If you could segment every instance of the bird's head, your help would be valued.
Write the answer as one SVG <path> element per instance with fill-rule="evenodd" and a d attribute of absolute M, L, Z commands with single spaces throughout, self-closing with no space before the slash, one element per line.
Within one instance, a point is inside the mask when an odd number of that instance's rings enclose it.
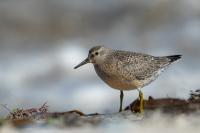
<path fill-rule="evenodd" d="M 73 68 L 75 69 L 79 67 L 88 63 L 99 64 L 103 63 L 110 50 L 111 49 L 106 48 L 102 46 L 96 46 L 94 47 L 89 50 L 88 57 L 86 59 L 76 66 Z"/>

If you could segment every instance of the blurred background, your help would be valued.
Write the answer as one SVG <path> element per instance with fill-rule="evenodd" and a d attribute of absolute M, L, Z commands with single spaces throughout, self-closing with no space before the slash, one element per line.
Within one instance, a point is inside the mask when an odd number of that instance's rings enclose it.
<path fill-rule="evenodd" d="M 97 45 L 103 45 L 115 49 L 127 50 L 141 52 L 159 56 L 175 54 L 183 54 L 183 59 L 174 64 L 167 70 L 154 82 L 143 89 L 146 99 L 150 95 L 157 98 L 164 97 L 188 98 L 190 90 L 199 89 L 200 85 L 199 79 L 200 73 L 199 67 L 200 63 L 200 0 L 100 0 L 0 0 L 0 104 L 6 104 L 9 109 L 38 107 L 47 101 L 50 111 L 62 111 L 78 109 L 86 113 L 92 113 L 96 112 L 103 113 L 110 113 L 118 111 L 119 105 L 119 91 L 112 89 L 100 80 L 97 76 L 91 64 L 82 67 L 74 71 L 73 67 L 85 59 L 90 48 Z M 125 92 L 124 106 L 136 99 L 138 95 L 137 91 Z M 0 107 L 0 116 L 5 116 L 8 112 L 4 109 Z"/>

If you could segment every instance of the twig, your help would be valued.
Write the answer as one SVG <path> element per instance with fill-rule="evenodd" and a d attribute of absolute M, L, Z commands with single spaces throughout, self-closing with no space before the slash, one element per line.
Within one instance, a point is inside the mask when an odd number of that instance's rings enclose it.
<path fill-rule="evenodd" d="M 12 113 L 12 111 L 5 105 L 7 104 L 0 104 L 3 108 L 7 110 L 11 115 Z"/>

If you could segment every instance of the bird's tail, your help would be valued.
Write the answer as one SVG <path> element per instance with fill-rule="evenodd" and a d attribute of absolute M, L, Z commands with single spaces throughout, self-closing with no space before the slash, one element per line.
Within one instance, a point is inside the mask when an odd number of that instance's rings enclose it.
<path fill-rule="evenodd" d="M 169 56 L 165 56 L 169 59 L 170 64 L 171 63 L 181 58 L 183 56 L 181 55 L 173 55 Z"/>

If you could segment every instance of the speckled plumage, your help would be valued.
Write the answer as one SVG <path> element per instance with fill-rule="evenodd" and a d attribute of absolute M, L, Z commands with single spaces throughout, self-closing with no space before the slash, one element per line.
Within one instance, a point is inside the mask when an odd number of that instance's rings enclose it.
<path fill-rule="evenodd" d="M 161 71 L 165 69 L 167 66 L 171 64 L 171 60 L 167 56 L 163 57 L 155 57 L 150 55 L 125 51 L 110 50 L 110 52 L 106 57 L 104 63 L 103 63 L 99 65 L 98 64 L 94 64 L 94 69 L 95 67 L 96 72 L 102 80 L 106 82 L 107 84 L 116 89 L 123 90 L 129 90 L 143 87 L 155 80 L 159 75 Z"/>

